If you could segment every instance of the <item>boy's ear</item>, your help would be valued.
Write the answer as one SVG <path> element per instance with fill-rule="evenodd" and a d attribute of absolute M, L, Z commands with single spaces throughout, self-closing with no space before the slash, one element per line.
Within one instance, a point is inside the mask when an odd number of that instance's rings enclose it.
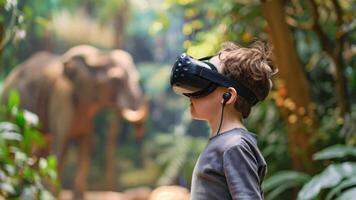
<path fill-rule="evenodd" d="M 229 87 L 227 92 L 231 94 L 231 95 L 230 99 L 225 103 L 227 104 L 235 104 L 235 103 L 238 99 L 238 94 L 235 88 L 231 87 Z"/>

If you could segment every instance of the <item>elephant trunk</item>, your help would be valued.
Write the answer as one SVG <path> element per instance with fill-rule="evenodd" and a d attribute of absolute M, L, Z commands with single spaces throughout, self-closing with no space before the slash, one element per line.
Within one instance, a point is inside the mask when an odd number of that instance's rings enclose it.
<path fill-rule="evenodd" d="M 123 108 L 121 112 L 122 115 L 124 119 L 131 123 L 136 124 L 143 124 L 148 115 L 148 101 L 147 97 L 145 97 L 141 105 L 137 110 L 133 110 L 128 108 Z"/>

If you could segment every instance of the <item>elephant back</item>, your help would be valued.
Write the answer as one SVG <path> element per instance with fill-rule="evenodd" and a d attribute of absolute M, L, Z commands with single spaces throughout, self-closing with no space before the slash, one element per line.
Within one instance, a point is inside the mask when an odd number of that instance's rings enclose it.
<path fill-rule="evenodd" d="M 61 76 L 63 70 L 63 66 L 59 60 L 58 56 L 47 52 L 38 52 L 22 63 L 15 67 L 12 71 L 7 77 L 4 82 L 4 86 L 2 98 L 2 102 L 7 102 L 9 93 L 12 89 L 16 89 L 20 96 L 20 106 L 25 109 L 35 113 L 39 116 L 41 122 L 46 125 L 46 120 L 48 120 L 47 111 L 49 102 L 48 102 L 56 80 Z M 48 129 L 48 127 L 43 127 L 44 129 Z"/>

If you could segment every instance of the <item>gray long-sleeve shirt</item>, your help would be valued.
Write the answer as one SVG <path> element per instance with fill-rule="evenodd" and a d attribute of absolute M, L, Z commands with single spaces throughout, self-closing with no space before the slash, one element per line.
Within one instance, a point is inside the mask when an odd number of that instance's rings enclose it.
<path fill-rule="evenodd" d="M 241 128 L 235 128 L 210 138 L 209 142 L 199 157 L 194 169 L 192 178 L 191 195 L 191 200 L 227 200 L 231 199 L 238 200 L 258 200 L 263 199 L 263 193 L 261 188 L 261 184 L 266 171 L 266 163 L 257 146 L 256 137 L 255 135 Z"/>

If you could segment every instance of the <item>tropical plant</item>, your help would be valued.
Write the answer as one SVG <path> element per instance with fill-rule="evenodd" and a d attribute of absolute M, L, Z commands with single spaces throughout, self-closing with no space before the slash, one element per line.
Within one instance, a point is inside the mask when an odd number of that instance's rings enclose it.
<path fill-rule="evenodd" d="M 37 127 L 38 119 L 36 115 L 27 111 L 19 109 L 19 97 L 17 93 L 12 91 L 9 98 L 8 105 L 1 105 L 0 115 L 1 119 L 0 126 L 0 198 L 11 199 L 47 199 L 54 199 L 53 193 L 47 187 L 47 186 L 54 190 L 58 190 L 58 185 L 56 169 L 56 159 L 54 156 L 42 157 L 35 156 L 32 151 L 35 146 L 40 146 L 44 144 L 44 141 Z"/>
<path fill-rule="evenodd" d="M 48 37 L 49 21 L 54 6 L 57 1 L 45 1 L 45 2 L 38 0 L 29 1 L 19 0 L 0 0 L 0 58 L 0 72 L 1 78 L 9 73 L 9 71 L 21 61 L 28 56 L 34 51 L 41 49 L 47 49 L 52 44 Z"/>
<path fill-rule="evenodd" d="M 266 180 L 263 184 L 264 191 L 267 193 L 266 199 L 277 199 L 287 190 L 298 186 L 303 188 L 299 191 L 297 199 L 300 200 L 323 199 L 329 200 L 334 199 L 351 199 L 348 197 L 354 197 L 356 194 L 356 162 L 351 162 L 355 160 L 356 156 L 356 146 L 348 146 L 337 144 L 326 148 L 314 154 L 312 159 L 326 163 L 326 168 L 319 173 L 311 177 L 305 173 L 293 171 L 285 171 L 277 173 Z"/>
<path fill-rule="evenodd" d="M 6 0 L 1 0 L 0 3 L 0 9 L 2 14 L 0 16 L 0 53 L 6 45 L 6 44 L 12 40 L 17 40 L 22 38 L 26 34 L 25 33 L 22 26 L 23 18 L 24 17 L 22 13 L 18 8 L 18 6 L 17 1 Z"/>
<path fill-rule="evenodd" d="M 308 181 L 310 180 L 310 176 L 302 172 L 290 171 L 279 171 L 279 172 L 270 177 L 264 181 L 262 186 L 264 191 L 266 194 L 266 200 L 280 199 L 281 195 L 287 190 L 304 184 Z"/>
<path fill-rule="evenodd" d="M 313 176 L 309 182 L 305 184 L 301 190 L 298 195 L 298 200 L 302 200 L 315 199 L 316 197 L 320 197 L 323 190 L 330 189 L 327 193 L 325 198 L 326 200 L 335 199 L 345 199 L 346 196 L 353 195 L 353 198 L 356 194 L 356 162 L 350 162 L 344 160 L 355 160 L 356 156 L 356 146 L 333 145 L 333 146 L 326 148 L 315 154 L 314 153 L 313 159 L 316 160 L 326 161 L 330 160 L 336 162 L 332 164 L 328 164 L 326 168 L 322 172 L 318 174 Z M 345 161 L 340 163 L 340 160 Z"/>
<path fill-rule="evenodd" d="M 162 168 L 163 173 L 159 178 L 156 185 L 168 185 L 176 183 L 189 187 L 190 185 L 191 177 L 197 158 L 207 142 L 206 139 L 197 137 L 197 138 L 190 136 L 185 134 L 188 126 L 191 122 L 191 118 L 189 116 L 189 110 L 186 110 L 182 117 L 181 123 L 176 126 L 173 134 L 157 134 L 154 140 L 154 146 L 161 152 L 157 152 L 156 157 L 157 162 Z"/>

